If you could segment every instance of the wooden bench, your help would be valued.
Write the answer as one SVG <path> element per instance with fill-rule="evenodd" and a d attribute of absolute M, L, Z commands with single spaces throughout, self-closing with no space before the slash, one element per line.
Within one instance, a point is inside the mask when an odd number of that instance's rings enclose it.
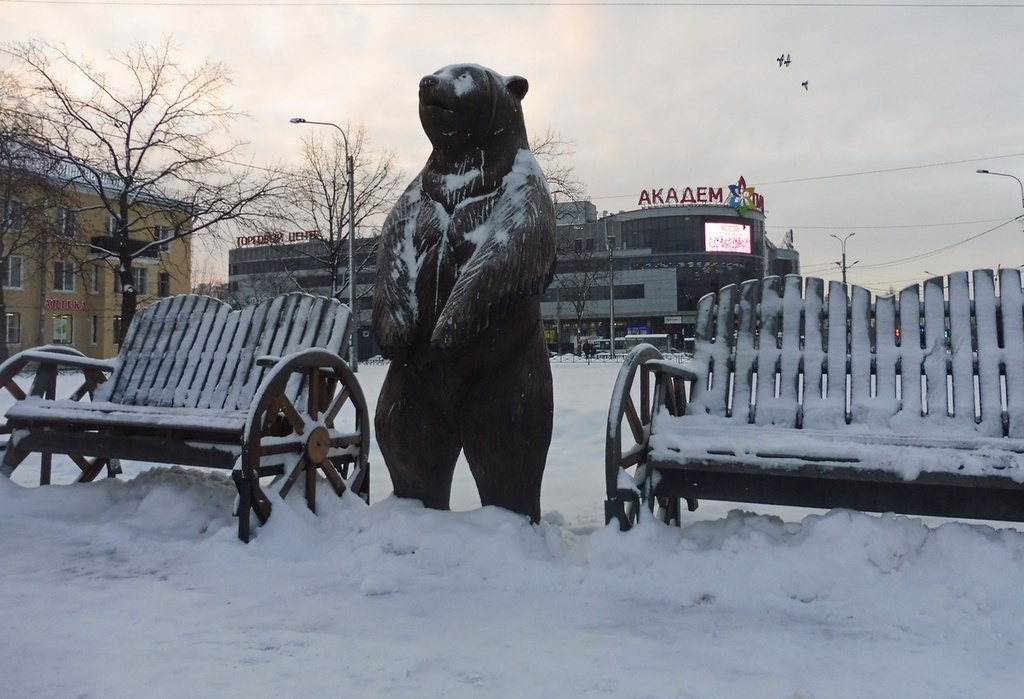
<path fill-rule="evenodd" d="M 0 366 L 0 384 L 17 399 L 7 411 L 0 433 L 8 436 L 0 468 L 7 477 L 34 451 L 40 454 L 39 484 L 50 483 L 52 454 L 67 454 L 80 469 L 79 481 L 91 481 L 105 469 L 110 477 L 120 472 L 120 459 L 230 469 L 238 490 L 239 538 L 249 541 L 251 510 L 264 523 L 272 510 L 260 478 L 276 477 L 275 488 L 283 498 L 302 476 L 306 503 L 314 512 L 317 474 L 322 473 L 338 495 L 349 489 L 369 501 L 369 426 L 366 402 L 355 376 L 342 357 L 347 346 L 350 309 L 335 300 L 290 293 L 237 311 L 211 297 L 184 295 L 162 300 L 138 312 L 116 359 L 93 360 L 68 347 L 50 346 L 22 351 Z M 27 394 L 14 378 L 33 367 L 35 373 Z M 58 374 L 72 369 L 85 379 L 79 383 Z"/>
<path fill-rule="evenodd" d="M 653 346 L 640 346 L 625 359 L 610 405 L 606 458 L 606 520 L 628 530 L 645 508 L 663 521 L 680 523 L 682 501 L 694 510 L 699 499 L 1024 522 L 1024 298 L 1019 270 L 958 272 L 906 288 L 896 296 L 873 297 L 866 289 L 830 282 L 796 276 L 774 277 L 728 286 L 699 300 L 693 359 L 679 363 L 663 360 Z"/>

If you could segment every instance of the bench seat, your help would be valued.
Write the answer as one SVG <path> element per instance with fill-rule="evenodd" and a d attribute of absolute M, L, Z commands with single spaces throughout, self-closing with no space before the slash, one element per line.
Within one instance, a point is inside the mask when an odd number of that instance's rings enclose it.
<path fill-rule="evenodd" d="M 119 427 L 150 430 L 181 430 L 225 435 L 226 439 L 238 439 L 245 427 L 248 411 L 236 410 L 219 410 L 141 405 L 127 405 L 110 402 L 83 402 L 65 399 L 61 400 L 42 400 L 29 398 L 14 404 L 7 412 L 6 417 L 22 425 L 47 426 L 62 428 L 110 428 Z"/>
<path fill-rule="evenodd" d="M 864 428 L 845 430 L 781 429 L 776 426 L 736 425 L 725 431 L 713 424 L 701 425 L 698 418 L 655 417 L 655 428 L 649 443 L 648 462 L 665 468 L 685 463 L 710 466 L 714 464 L 733 464 L 746 460 L 756 464 L 756 468 L 795 471 L 811 467 L 825 478 L 829 471 L 848 471 L 843 476 L 857 478 L 856 471 L 872 472 L 874 478 L 882 471 L 908 481 L 932 474 L 948 473 L 959 476 L 998 477 L 1024 488 L 1024 440 L 1016 439 L 918 434 L 881 433 Z"/>

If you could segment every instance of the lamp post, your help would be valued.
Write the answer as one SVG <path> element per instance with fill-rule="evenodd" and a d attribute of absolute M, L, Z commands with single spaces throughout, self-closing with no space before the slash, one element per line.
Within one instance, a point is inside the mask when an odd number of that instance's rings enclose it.
<path fill-rule="evenodd" d="M 840 238 L 834 234 L 830 234 L 830 236 L 841 242 L 841 261 L 834 263 L 841 267 L 842 275 L 842 282 L 845 286 L 847 283 L 847 269 L 853 266 L 859 262 L 859 260 L 849 264 L 847 264 L 846 245 L 846 241 L 857 232 L 852 232 L 842 238 Z"/>
<path fill-rule="evenodd" d="M 609 272 L 610 276 L 609 289 L 609 325 L 610 347 L 610 357 L 614 359 L 616 355 L 615 350 L 614 319 L 614 282 L 615 280 L 613 259 L 615 236 L 606 234 L 606 240 L 608 248 L 609 260 Z"/>
<path fill-rule="evenodd" d="M 349 351 L 349 364 L 353 372 L 358 371 L 358 354 L 357 350 L 359 319 L 356 303 L 355 231 L 354 224 L 355 213 L 354 194 L 354 161 L 350 153 L 346 132 L 338 125 L 330 122 L 310 121 L 300 117 L 290 118 L 290 123 L 330 126 L 338 130 L 342 136 L 345 150 L 346 168 L 346 174 L 348 181 L 348 216 L 349 258 L 348 262 L 349 274 L 349 306 L 354 318 L 351 329 Z"/>
<path fill-rule="evenodd" d="M 1016 180 L 1021 189 L 1021 195 L 1022 207 L 1024 207 L 1024 183 L 1022 183 L 1020 179 L 1013 175 L 1005 173 L 994 172 L 984 169 L 978 169 L 976 172 L 980 174 L 986 174 L 1000 176 L 1009 177 Z"/>

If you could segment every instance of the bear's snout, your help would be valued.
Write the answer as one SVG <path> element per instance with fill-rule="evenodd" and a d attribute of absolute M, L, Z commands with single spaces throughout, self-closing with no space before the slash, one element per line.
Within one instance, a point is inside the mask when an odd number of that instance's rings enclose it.
<path fill-rule="evenodd" d="M 424 77 L 420 80 L 419 87 L 422 90 L 431 88 L 438 85 L 440 83 L 440 79 L 435 75 L 429 75 Z"/>

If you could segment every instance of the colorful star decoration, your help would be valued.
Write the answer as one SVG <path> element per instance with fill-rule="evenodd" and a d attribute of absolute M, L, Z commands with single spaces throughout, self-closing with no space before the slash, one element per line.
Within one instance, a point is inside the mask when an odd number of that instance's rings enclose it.
<path fill-rule="evenodd" d="M 744 177 L 740 176 L 736 184 L 729 185 L 730 196 L 728 201 L 729 205 L 736 209 L 742 217 L 748 210 L 755 207 L 756 197 L 756 193 L 754 187 L 747 187 Z"/>

